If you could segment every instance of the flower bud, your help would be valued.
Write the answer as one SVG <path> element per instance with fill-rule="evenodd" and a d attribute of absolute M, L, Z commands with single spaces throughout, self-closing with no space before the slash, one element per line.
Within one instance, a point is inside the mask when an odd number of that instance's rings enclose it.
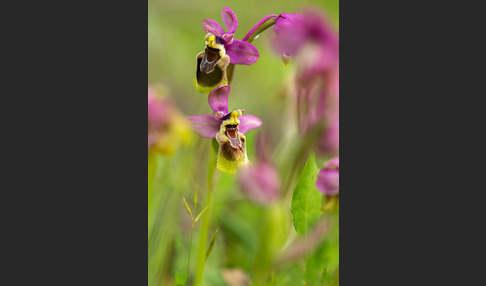
<path fill-rule="evenodd" d="M 329 196 L 339 195 L 339 157 L 337 157 L 326 163 L 324 167 L 319 172 L 316 184 L 317 187 L 324 195 Z"/>
<path fill-rule="evenodd" d="M 241 170 L 239 176 L 239 185 L 244 195 L 255 202 L 263 204 L 268 204 L 277 200 L 280 196 L 280 178 L 276 170 L 270 163 L 260 162 L 252 166 L 250 166 Z"/>

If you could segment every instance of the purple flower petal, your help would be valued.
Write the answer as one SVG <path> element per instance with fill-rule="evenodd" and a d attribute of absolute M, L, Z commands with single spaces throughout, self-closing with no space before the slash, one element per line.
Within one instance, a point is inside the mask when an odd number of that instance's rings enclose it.
<path fill-rule="evenodd" d="M 243 134 L 244 134 L 250 130 L 257 128 L 260 126 L 261 126 L 262 122 L 259 118 L 253 115 L 243 115 L 238 118 L 240 122 L 239 125 L 239 132 Z"/>
<path fill-rule="evenodd" d="M 233 44 L 234 34 L 224 34 L 222 37 L 224 44 L 229 45 Z"/>
<path fill-rule="evenodd" d="M 232 44 L 225 46 L 226 50 L 226 54 L 228 54 L 230 58 L 230 64 L 237 64 L 250 65 L 256 62 L 259 57 L 259 53 L 257 49 L 253 44 L 235 39 L 234 39 Z"/>
<path fill-rule="evenodd" d="M 334 158 L 325 164 L 326 169 L 327 168 L 331 168 L 336 167 L 339 171 L 339 157 L 336 157 Z"/>
<path fill-rule="evenodd" d="M 190 116 L 186 118 L 190 121 L 195 132 L 197 132 L 201 137 L 206 138 L 215 138 L 216 133 L 218 133 L 220 129 L 221 121 L 217 120 L 214 116 L 215 115 L 200 115 L 196 116 Z"/>
<path fill-rule="evenodd" d="M 228 29 L 228 33 L 230 34 L 234 33 L 238 25 L 238 21 L 236 16 L 234 12 L 229 8 L 228 7 L 224 7 L 222 11 L 222 17 L 223 21 Z"/>
<path fill-rule="evenodd" d="M 280 34 L 278 33 L 282 31 L 282 29 L 285 30 L 290 29 L 296 31 L 302 29 L 302 25 L 304 20 L 304 17 L 299 14 L 283 13 L 281 14 L 280 14 L 274 27 L 274 29 L 275 33 Z"/>
<path fill-rule="evenodd" d="M 332 169 L 324 168 L 320 170 L 316 184 L 317 188 L 324 194 L 329 196 L 334 195 L 338 195 L 339 193 L 339 171 L 336 167 Z"/>
<path fill-rule="evenodd" d="M 330 123 L 328 127 L 323 133 L 316 147 L 316 151 L 320 154 L 333 154 L 339 151 L 339 118 L 333 119 Z"/>
<path fill-rule="evenodd" d="M 230 90 L 230 86 L 221 86 L 209 92 L 208 101 L 210 106 L 213 110 L 213 111 L 217 113 L 220 111 L 224 112 L 225 114 L 228 113 L 228 98 Z"/>
<path fill-rule="evenodd" d="M 268 15 L 266 16 L 256 24 L 252 27 L 252 28 L 242 40 L 243 41 L 244 41 L 248 40 L 259 27 L 267 21 L 271 19 L 275 19 L 277 16 L 274 14 L 270 15 Z"/>
<path fill-rule="evenodd" d="M 206 19 L 201 22 L 206 33 L 212 33 L 218 36 L 220 36 L 225 33 L 224 30 L 219 23 L 211 19 Z M 208 27 L 210 28 L 212 29 L 208 29 Z M 216 32 L 218 33 L 215 33 Z"/>

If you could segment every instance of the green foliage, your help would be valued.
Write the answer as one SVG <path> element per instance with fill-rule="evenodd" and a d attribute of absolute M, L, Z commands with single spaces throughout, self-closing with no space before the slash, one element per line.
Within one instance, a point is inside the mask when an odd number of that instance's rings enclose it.
<path fill-rule="evenodd" d="M 215 243 L 219 229 L 219 227 L 218 227 L 213 235 L 212 239 L 211 239 L 210 243 L 206 252 L 206 261 L 207 259 L 211 253 Z"/>
<path fill-rule="evenodd" d="M 326 285 L 334 281 L 334 277 L 338 268 L 339 260 L 339 215 L 331 214 L 327 213 L 326 215 L 331 223 L 330 231 L 322 242 L 318 246 L 305 260 L 305 278 L 308 285 Z"/>
<path fill-rule="evenodd" d="M 300 176 L 297 184 L 294 190 L 292 198 L 291 211 L 293 218 L 293 223 L 297 233 L 302 236 L 306 234 L 317 222 L 321 214 L 321 208 L 322 194 L 317 189 L 315 184 L 319 170 L 315 162 L 315 156 L 313 151 L 309 156 L 306 164 Z"/>

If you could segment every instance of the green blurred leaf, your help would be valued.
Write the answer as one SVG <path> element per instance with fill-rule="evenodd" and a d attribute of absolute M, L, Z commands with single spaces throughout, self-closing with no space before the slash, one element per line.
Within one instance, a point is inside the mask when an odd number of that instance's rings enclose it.
<path fill-rule="evenodd" d="M 207 260 L 214 246 L 216 238 L 217 238 L 218 230 L 219 232 L 219 226 L 213 235 L 212 239 L 211 239 L 210 243 L 206 252 L 206 260 Z"/>
<path fill-rule="evenodd" d="M 305 260 L 305 278 L 308 285 L 329 285 L 333 280 L 339 265 L 339 215 L 335 214 L 325 213 L 331 221 L 331 228 L 325 238 L 321 243 Z"/>
<path fill-rule="evenodd" d="M 293 218 L 293 223 L 297 233 L 302 236 L 316 224 L 321 214 L 321 206 L 322 194 L 317 189 L 315 184 L 316 182 L 317 175 L 319 171 L 315 162 L 315 156 L 312 151 L 300 176 L 297 184 L 294 190 L 292 198 L 291 211 Z"/>
<path fill-rule="evenodd" d="M 198 190 L 197 187 L 194 195 L 194 205 L 196 209 L 197 207 L 197 196 Z"/>
<path fill-rule="evenodd" d="M 150 205 L 150 202 L 152 191 L 154 184 L 157 167 L 157 160 L 156 153 L 151 151 L 148 155 L 148 200 Z"/>

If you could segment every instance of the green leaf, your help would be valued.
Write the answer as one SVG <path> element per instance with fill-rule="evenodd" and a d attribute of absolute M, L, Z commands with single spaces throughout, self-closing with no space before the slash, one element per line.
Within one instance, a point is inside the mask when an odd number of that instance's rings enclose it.
<path fill-rule="evenodd" d="M 214 246 L 215 242 L 219 229 L 219 226 L 213 235 L 212 239 L 211 239 L 210 243 L 206 252 L 206 260 L 207 260 Z"/>
<path fill-rule="evenodd" d="M 317 176 L 319 171 L 315 162 L 315 156 L 313 151 L 309 156 L 305 166 L 300 176 L 292 197 L 291 210 L 294 226 L 297 233 L 302 236 L 306 234 L 317 222 L 322 213 L 320 209 L 321 209 L 322 194 L 317 190 L 316 185 Z"/>
<path fill-rule="evenodd" d="M 190 208 L 185 199 L 184 197 L 183 199 L 184 203 L 188 212 L 191 216 L 192 218 L 192 213 Z"/>

